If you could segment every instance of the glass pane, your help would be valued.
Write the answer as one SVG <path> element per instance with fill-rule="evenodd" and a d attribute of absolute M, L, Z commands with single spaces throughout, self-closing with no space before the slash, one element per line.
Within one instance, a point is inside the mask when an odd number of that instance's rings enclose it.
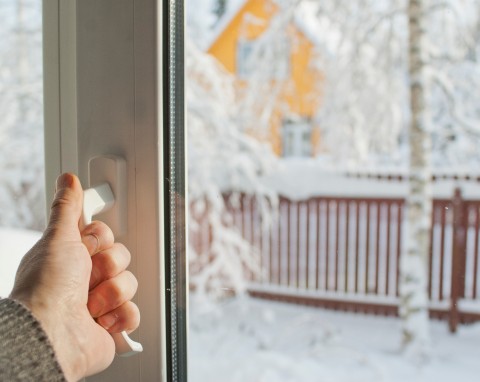
<path fill-rule="evenodd" d="M 480 2 L 422 0 L 352 0 L 292 1 L 191 0 L 187 20 L 187 105 L 189 197 L 189 280 L 190 285 L 189 342 L 189 376 L 192 381 L 436 381 L 448 378 L 476 379 L 480 366 L 471 355 L 471 340 L 477 338 L 478 327 L 467 324 L 480 321 L 480 246 L 479 119 Z M 240 43 L 246 40 L 256 42 L 249 54 L 249 75 L 245 78 L 237 66 Z"/>
<path fill-rule="evenodd" d="M 43 138 L 42 61 L 42 29 L 41 2 L 30 0 L 0 1 L 0 18 L 2 22 L 0 26 L 0 148 L 0 296 L 7 296 L 12 288 L 17 267 L 22 257 L 38 239 L 45 223 L 44 158 Z"/>

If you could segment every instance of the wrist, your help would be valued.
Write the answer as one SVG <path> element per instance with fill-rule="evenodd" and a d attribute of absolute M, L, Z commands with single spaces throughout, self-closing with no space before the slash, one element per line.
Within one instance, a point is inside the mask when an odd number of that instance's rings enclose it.
<path fill-rule="evenodd" d="M 41 327 L 47 336 L 55 354 L 56 359 L 64 374 L 67 381 L 77 381 L 85 376 L 87 368 L 87 362 L 85 354 L 78 340 L 81 336 L 81 333 L 77 333 L 77 328 L 67 327 L 68 323 L 63 319 L 64 315 L 61 309 L 58 305 L 53 308 L 43 301 L 37 301 L 33 298 L 27 301 L 12 295 L 11 297 L 26 307 L 40 324 Z"/>

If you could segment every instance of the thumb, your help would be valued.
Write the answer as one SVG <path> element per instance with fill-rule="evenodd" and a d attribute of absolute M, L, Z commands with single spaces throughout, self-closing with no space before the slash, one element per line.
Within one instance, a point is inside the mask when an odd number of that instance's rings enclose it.
<path fill-rule="evenodd" d="M 59 235 L 63 237 L 67 240 L 80 240 L 79 221 L 82 212 L 83 198 L 83 191 L 79 180 L 75 175 L 68 173 L 58 176 L 56 183 L 56 192 L 55 197 L 52 203 L 50 216 L 47 231 L 54 235 Z"/>

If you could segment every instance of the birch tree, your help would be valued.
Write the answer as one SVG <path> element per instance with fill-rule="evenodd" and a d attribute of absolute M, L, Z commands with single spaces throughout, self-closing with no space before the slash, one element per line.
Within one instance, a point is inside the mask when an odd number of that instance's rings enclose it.
<path fill-rule="evenodd" d="M 409 31 L 409 59 L 411 122 L 409 132 L 410 159 L 409 174 L 409 192 L 406 202 L 407 209 L 406 232 L 406 241 L 401 259 L 400 294 L 401 299 L 400 314 L 403 319 L 403 345 L 410 351 L 426 354 L 429 342 L 428 317 L 427 270 L 432 201 L 431 180 L 432 175 L 431 164 L 431 133 L 427 99 L 429 86 L 426 71 L 427 26 L 426 21 L 427 0 L 409 0 L 408 7 Z"/>

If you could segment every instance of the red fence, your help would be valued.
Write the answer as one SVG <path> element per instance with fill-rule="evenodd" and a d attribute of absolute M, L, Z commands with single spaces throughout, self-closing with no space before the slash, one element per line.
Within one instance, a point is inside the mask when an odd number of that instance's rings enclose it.
<path fill-rule="evenodd" d="M 259 212 L 254 198 L 244 196 L 238 209 L 233 212 L 235 224 L 245 239 L 258 248 L 261 255 L 261 276 L 253 277 L 250 292 L 254 296 L 337 309 L 360 311 L 390 315 L 398 315 L 399 277 L 400 256 L 402 249 L 404 199 L 384 199 L 317 197 L 301 201 L 292 201 L 280 198 L 278 216 L 267 231 L 263 230 Z M 433 204 L 430 254 L 428 272 L 429 281 L 428 288 L 431 316 L 442 319 L 449 319 L 453 331 L 458 323 L 480 320 L 479 245 L 480 201 L 464 201 L 459 192 L 453 200 L 435 200 Z M 192 237 L 192 242 L 198 245 L 203 241 L 200 237 Z"/>

